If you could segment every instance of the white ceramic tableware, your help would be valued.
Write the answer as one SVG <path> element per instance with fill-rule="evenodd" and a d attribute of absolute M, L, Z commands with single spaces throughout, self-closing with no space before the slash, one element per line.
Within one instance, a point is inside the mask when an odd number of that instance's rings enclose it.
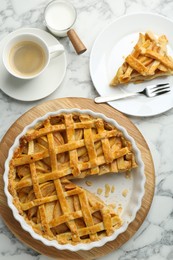
<path fill-rule="evenodd" d="M 64 52 L 64 48 L 62 44 L 57 44 L 52 46 L 48 46 L 46 42 L 39 36 L 35 34 L 31 33 L 21 33 L 9 39 L 5 45 L 3 51 L 2 57 L 4 65 L 8 72 L 14 76 L 21 79 L 32 79 L 38 76 L 43 73 L 43 72 L 47 67 L 52 57 L 59 56 Z M 20 70 L 27 64 L 28 72 Z M 32 70 L 29 68 L 33 65 L 34 69 Z M 38 63 L 38 69 L 35 65 L 35 63 Z M 37 62 L 38 58 L 41 60 Z M 19 65 L 19 59 L 21 63 Z M 43 64 L 39 64 L 40 61 Z M 17 64 L 15 68 L 15 63 Z M 38 54 L 38 57 L 35 55 Z M 33 51 L 33 56 L 32 54 Z"/>
<path fill-rule="evenodd" d="M 52 93 L 59 88 L 66 74 L 67 62 L 66 51 L 60 55 L 55 57 L 51 60 L 49 64 L 42 74 L 38 77 L 36 77 L 31 80 L 25 80 L 17 78 L 13 76 L 8 72 L 3 63 L 2 56 L 3 51 L 4 47 L 9 39 L 13 38 L 13 37 L 22 33 L 30 33 L 35 34 L 42 38 L 46 43 L 50 47 L 54 45 L 59 44 L 59 41 L 54 36 L 47 32 L 43 30 L 35 28 L 21 28 L 14 31 L 9 34 L 0 41 L 0 69 L 1 73 L 0 82 L 0 88 L 4 93 L 12 98 L 26 102 L 38 100 L 46 97 Z"/>
<path fill-rule="evenodd" d="M 122 16 L 109 24 L 102 31 L 98 36 L 92 48 L 90 59 L 90 72 L 93 83 L 100 96 L 107 96 L 118 95 L 124 93 L 129 93 L 137 91 L 140 91 L 149 85 L 156 85 L 162 83 L 167 83 L 173 84 L 173 76 L 157 78 L 149 82 L 148 81 L 137 84 L 132 83 L 127 85 L 114 87 L 110 87 L 109 84 L 112 79 L 123 62 L 125 57 L 130 54 L 134 46 L 138 39 L 140 32 L 152 31 L 157 36 L 165 34 L 168 39 L 168 54 L 173 57 L 173 21 L 163 16 L 150 13 L 135 13 L 123 16 Z M 128 115 L 149 117 L 160 114 L 172 108 L 173 106 L 173 89 L 169 93 L 149 99 L 147 97 L 143 96 L 137 98 L 135 97 L 128 99 L 117 100 L 109 103 L 109 105 Z"/>
<path fill-rule="evenodd" d="M 72 3 L 65 0 L 54 0 L 50 2 L 49 2 L 45 9 L 44 14 L 45 23 L 50 32 L 54 34 L 55 36 L 62 37 L 68 36 L 77 54 L 81 54 L 85 52 L 86 51 L 86 47 L 85 46 L 73 28 L 75 24 L 77 16 L 77 12 L 75 8 L 72 4 Z"/>
<path fill-rule="evenodd" d="M 73 5 L 69 2 L 61 0 L 54 0 L 56 1 L 52 1 L 46 6 L 44 14 L 45 20 L 46 25 L 50 32 L 59 37 L 63 37 L 67 36 L 67 32 L 74 26 L 77 16 L 77 14 L 76 10 Z"/>
<path fill-rule="evenodd" d="M 63 250 L 67 249 L 72 251 L 85 250 L 89 250 L 95 247 L 100 247 L 109 241 L 115 240 L 119 234 L 123 233 L 128 227 L 131 222 L 135 219 L 137 211 L 140 209 L 142 201 L 143 196 L 145 192 L 145 177 L 144 166 L 141 155 L 140 151 L 137 146 L 134 139 L 129 135 L 125 128 L 121 126 L 114 120 L 105 116 L 104 114 L 100 113 L 96 113 L 90 110 L 82 110 L 75 108 L 73 109 L 63 109 L 45 114 L 44 116 L 36 119 L 30 125 L 26 126 L 19 136 L 15 140 L 13 145 L 9 151 L 8 157 L 5 163 L 4 181 L 5 183 L 5 193 L 7 197 L 8 204 L 12 211 L 15 218 L 21 225 L 23 229 L 30 233 L 33 238 L 42 242 L 46 245 L 55 247 L 56 249 Z M 8 182 L 9 164 L 15 150 L 18 146 L 21 138 L 27 131 L 33 127 L 38 123 L 50 116 L 61 114 L 62 113 L 75 113 L 88 114 L 96 118 L 100 118 L 118 128 L 123 133 L 124 137 L 130 141 L 132 145 L 133 150 L 135 154 L 136 160 L 138 167 L 131 171 L 130 178 L 126 178 L 125 173 L 115 174 L 108 174 L 97 176 L 90 176 L 83 179 L 73 180 L 78 185 L 88 190 L 93 193 L 97 194 L 97 189 L 101 187 L 104 191 L 105 184 L 109 184 L 111 188 L 115 184 L 115 192 L 111 193 L 109 197 L 105 197 L 104 192 L 99 196 L 106 204 L 110 204 L 115 203 L 117 207 L 121 205 L 122 210 L 121 213 L 121 217 L 123 221 L 123 225 L 118 229 L 110 236 L 104 237 L 101 240 L 89 243 L 81 243 L 76 245 L 68 244 L 61 245 L 55 240 L 51 241 L 45 238 L 34 232 L 31 226 L 28 225 L 23 217 L 19 213 L 17 209 L 13 203 L 13 199 L 8 189 Z M 128 191 L 125 197 L 121 194 L 125 188 Z M 93 182 L 92 186 L 87 186 L 86 180 Z"/>

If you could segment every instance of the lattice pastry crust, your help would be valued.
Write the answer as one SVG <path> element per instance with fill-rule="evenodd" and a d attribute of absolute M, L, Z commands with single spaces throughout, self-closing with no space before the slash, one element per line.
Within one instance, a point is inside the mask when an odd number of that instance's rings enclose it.
<path fill-rule="evenodd" d="M 139 83 L 144 81 L 153 79 L 158 77 L 172 75 L 173 73 L 173 58 L 168 55 L 167 49 L 167 45 L 168 41 L 166 36 L 162 35 L 156 38 L 152 32 L 148 32 L 144 34 L 140 33 L 139 38 L 137 43 L 134 47 L 132 53 L 125 58 L 125 62 L 122 65 L 118 70 L 115 76 L 110 83 L 111 86 L 116 86 L 120 84 L 125 84 L 131 82 Z"/>
<path fill-rule="evenodd" d="M 122 220 L 115 212 L 112 207 L 107 205 L 95 195 L 73 183 L 70 179 L 79 178 L 83 178 L 88 175 L 98 175 L 113 172 L 129 171 L 137 166 L 131 144 L 116 127 L 99 118 L 95 118 L 87 114 L 72 113 L 74 114 L 62 114 L 55 116 L 51 116 L 28 131 L 20 140 L 20 145 L 15 151 L 12 159 L 10 163 L 9 182 L 9 190 L 13 197 L 13 201 L 19 212 L 32 227 L 35 232 L 50 240 L 56 240 L 61 244 L 72 243 L 70 244 L 86 243 L 98 240 L 105 236 L 109 236 L 122 225 Z"/>

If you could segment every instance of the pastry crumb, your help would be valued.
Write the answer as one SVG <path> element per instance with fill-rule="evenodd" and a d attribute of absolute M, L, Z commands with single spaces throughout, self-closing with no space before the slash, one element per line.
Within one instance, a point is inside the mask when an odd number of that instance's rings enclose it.
<path fill-rule="evenodd" d="M 122 196 L 125 197 L 127 196 L 128 192 L 127 188 L 126 190 L 125 188 L 122 192 Z"/>
<path fill-rule="evenodd" d="M 87 181 L 85 182 L 87 186 L 92 186 L 93 183 L 91 181 Z"/>
<path fill-rule="evenodd" d="M 116 208 L 116 204 L 114 203 L 108 205 L 114 209 Z"/>
<path fill-rule="evenodd" d="M 113 185 L 112 185 L 111 192 L 112 194 L 115 190 L 115 186 Z"/>
<path fill-rule="evenodd" d="M 131 173 L 130 172 L 126 172 L 125 175 L 126 180 L 127 179 L 131 179 Z"/>
<path fill-rule="evenodd" d="M 102 194 L 103 190 L 102 188 L 98 188 L 97 190 L 97 194 L 100 195 Z"/>
<path fill-rule="evenodd" d="M 120 215 L 122 211 L 123 207 L 122 209 L 122 206 L 119 206 L 117 210 L 118 215 Z"/>
<path fill-rule="evenodd" d="M 109 197 L 110 191 L 111 191 L 110 186 L 109 184 L 105 184 L 105 197 Z"/>

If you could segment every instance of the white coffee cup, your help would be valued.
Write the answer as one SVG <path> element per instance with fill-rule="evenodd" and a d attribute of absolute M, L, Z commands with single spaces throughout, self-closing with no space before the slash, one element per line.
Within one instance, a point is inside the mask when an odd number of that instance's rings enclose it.
<path fill-rule="evenodd" d="M 4 47 L 3 52 L 3 61 L 4 65 L 10 74 L 18 78 L 25 79 L 31 79 L 36 77 L 40 75 L 46 68 L 48 66 L 51 59 L 53 57 L 61 55 L 64 51 L 63 45 L 57 44 L 52 46 L 48 46 L 46 42 L 43 39 L 36 35 L 31 33 L 25 33 L 23 34 L 19 34 L 8 40 Z"/>

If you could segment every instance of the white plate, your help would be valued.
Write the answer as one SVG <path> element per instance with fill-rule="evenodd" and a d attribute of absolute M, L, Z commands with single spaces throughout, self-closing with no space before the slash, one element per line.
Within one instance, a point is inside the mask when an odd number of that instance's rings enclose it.
<path fill-rule="evenodd" d="M 41 37 L 46 41 L 49 46 L 59 43 L 57 39 L 49 33 L 45 31 L 35 28 L 23 28 L 15 31 L 6 36 L 0 43 L 0 88 L 4 93 L 13 98 L 18 100 L 27 101 L 32 101 L 41 99 L 49 95 L 59 87 L 65 75 L 67 63 L 66 61 L 66 57 L 65 53 L 64 53 L 58 57 L 53 58 L 50 62 L 49 66 L 46 69 L 41 75 L 36 78 L 29 80 L 18 79 L 9 74 L 5 68 L 2 60 L 2 56 L 3 48 L 7 40 L 18 34 L 23 33 L 34 33 Z"/>
<path fill-rule="evenodd" d="M 42 117 L 35 120 L 22 131 L 20 135 L 16 138 L 14 143 L 9 152 L 8 157 L 5 163 L 5 168 L 4 179 L 5 185 L 4 190 L 7 197 L 8 204 L 11 209 L 16 220 L 21 224 L 22 228 L 30 233 L 33 238 L 42 241 L 45 245 L 54 247 L 62 250 L 67 249 L 72 251 L 83 250 L 89 250 L 94 247 L 98 247 L 103 246 L 106 242 L 114 240 L 119 234 L 124 232 L 128 227 L 128 226 L 135 218 L 137 212 L 140 208 L 143 195 L 145 191 L 144 187 L 145 183 L 145 179 L 144 166 L 139 149 L 138 149 L 134 140 L 127 132 L 126 129 L 119 125 L 115 120 L 108 118 L 104 115 L 99 113 L 96 113 L 90 110 L 68 109 L 64 109 L 57 111 L 48 113 Z M 126 178 L 124 173 L 116 174 L 110 174 L 99 176 L 93 176 L 85 178 L 82 180 L 73 180 L 74 182 L 83 187 L 94 193 L 98 196 L 97 191 L 98 187 L 103 189 L 103 194 L 99 196 L 108 204 L 116 204 L 116 207 L 121 206 L 123 210 L 122 211 L 121 216 L 124 222 L 121 228 L 117 230 L 110 236 L 102 239 L 98 241 L 84 244 L 72 245 L 68 244 L 60 245 L 56 240 L 50 241 L 44 238 L 33 231 L 31 227 L 27 224 L 22 216 L 18 212 L 17 208 L 14 206 L 12 197 L 8 190 L 8 181 L 9 163 L 13 155 L 14 150 L 19 146 L 19 141 L 22 136 L 31 128 L 37 124 L 41 120 L 45 120 L 48 116 L 53 115 L 64 113 L 73 113 L 75 112 L 82 113 L 86 113 L 91 115 L 97 118 L 99 117 L 117 127 L 132 144 L 133 150 L 135 154 L 138 167 L 131 171 L 131 178 Z M 105 188 L 105 184 L 109 184 L 110 186 L 115 185 L 115 192 L 111 193 L 109 197 L 105 198 L 104 194 Z M 88 187 L 85 180 L 92 181 L 93 185 Z M 125 188 L 128 192 L 125 198 L 122 193 Z"/>
<path fill-rule="evenodd" d="M 121 66 L 124 60 L 124 57 L 128 55 L 132 51 L 133 47 L 137 41 L 140 32 L 152 31 L 157 35 L 165 34 L 167 37 L 169 42 L 168 49 L 169 53 L 173 56 L 173 22 L 170 20 L 160 15 L 144 13 L 138 13 L 121 17 L 110 24 L 100 33 L 95 42 L 92 49 L 90 59 L 90 74 L 95 87 L 100 96 L 106 96 L 113 95 L 124 92 L 128 92 L 139 91 L 149 84 L 153 84 L 169 82 L 173 85 L 173 77 L 158 78 L 151 81 L 139 84 L 131 84 L 121 87 L 110 87 L 109 83 L 114 76 L 119 66 Z M 136 116 L 153 116 L 165 112 L 173 107 L 173 88 L 171 92 L 163 95 L 152 98 L 148 98 L 144 96 L 123 99 L 118 101 L 108 102 L 111 106 L 126 114 Z"/>

